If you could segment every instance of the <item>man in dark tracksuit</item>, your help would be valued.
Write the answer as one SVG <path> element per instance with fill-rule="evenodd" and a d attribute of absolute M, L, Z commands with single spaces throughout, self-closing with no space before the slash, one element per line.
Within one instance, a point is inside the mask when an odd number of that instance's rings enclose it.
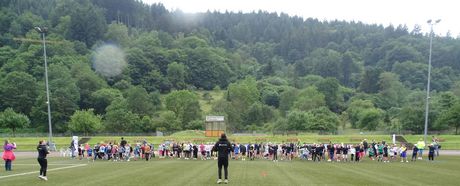
<path fill-rule="evenodd" d="M 227 184 L 228 182 L 228 160 L 229 154 L 232 150 L 233 151 L 232 147 L 225 134 L 221 134 L 221 137 L 217 143 L 215 144 L 213 149 L 218 152 L 218 174 L 219 178 L 217 182 L 218 184 L 222 183 L 222 179 L 221 181 L 222 175 L 222 166 L 224 167 L 225 179 L 224 183 Z"/>

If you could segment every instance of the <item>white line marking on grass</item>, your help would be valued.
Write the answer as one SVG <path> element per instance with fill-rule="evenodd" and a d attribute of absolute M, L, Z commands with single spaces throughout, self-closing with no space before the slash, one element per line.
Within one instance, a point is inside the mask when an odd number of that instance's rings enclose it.
<path fill-rule="evenodd" d="M 84 165 L 82 164 L 48 164 L 48 166 L 53 165 L 67 165 L 71 166 L 76 165 Z M 12 164 L 15 165 L 34 165 L 38 166 L 40 165 L 36 163 L 34 164 Z"/>
<path fill-rule="evenodd" d="M 0 176 L 0 179 L 12 177 L 26 175 L 39 173 L 39 171 L 32 171 L 34 172 L 30 172 L 15 174 L 3 176 Z M 52 169 L 48 169 L 47 172 L 58 170 L 73 168 L 78 167 L 85 166 L 88 164 L 80 164 L 76 165 L 65 167 L 56 168 Z"/>

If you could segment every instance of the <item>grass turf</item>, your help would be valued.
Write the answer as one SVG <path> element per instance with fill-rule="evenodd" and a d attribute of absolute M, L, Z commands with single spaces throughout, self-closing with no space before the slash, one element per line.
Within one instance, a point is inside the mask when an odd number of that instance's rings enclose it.
<path fill-rule="evenodd" d="M 307 161 L 295 160 L 291 162 L 283 161 L 275 163 L 267 160 L 245 161 L 230 161 L 229 174 L 230 185 L 355 185 L 458 185 L 457 177 L 460 173 L 460 156 L 441 156 L 435 162 L 421 161 L 406 163 L 395 162 L 389 163 L 382 163 L 368 160 L 358 163 L 336 163 L 324 162 L 318 163 Z M 119 162 L 72 160 L 65 158 L 49 158 L 48 182 L 39 180 L 36 173 L 11 177 L 1 177 L 9 175 L 38 171 L 39 167 L 35 158 L 20 158 L 13 162 L 13 172 L 0 171 L 0 185 L 82 185 L 216 185 L 217 173 L 216 161 L 212 160 L 202 161 L 196 160 L 175 160 L 155 159 L 149 162 L 141 161 Z M 74 164 L 88 164 L 84 166 L 64 169 Z M 52 170 L 57 168 L 65 168 L 60 170 Z"/>

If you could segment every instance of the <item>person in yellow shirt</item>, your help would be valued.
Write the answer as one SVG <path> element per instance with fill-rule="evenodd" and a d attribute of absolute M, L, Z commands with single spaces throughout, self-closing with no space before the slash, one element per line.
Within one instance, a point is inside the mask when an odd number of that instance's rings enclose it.
<path fill-rule="evenodd" d="M 407 151 L 407 148 L 404 143 L 402 143 L 400 148 L 399 151 L 400 149 L 401 162 L 404 162 L 404 159 L 407 163 L 408 162 L 407 157 L 407 153 L 406 155 Z"/>
<path fill-rule="evenodd" d="M 418 154 L 418 159 L 421 160 L 422 160 L 423 150 L 424 149 L 426 145 L 424 141 L 422 141 L 424 140 L 420 138 L 416 145 L 417 145 L 418 151 L 419 151 Z"/>

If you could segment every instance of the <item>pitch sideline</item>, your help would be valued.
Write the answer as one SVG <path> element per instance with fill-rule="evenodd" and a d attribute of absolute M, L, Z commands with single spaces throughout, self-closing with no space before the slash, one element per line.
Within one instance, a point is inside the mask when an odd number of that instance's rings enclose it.
<path fill-rule="evenodd" d="M 12 177 L 26 175 L 37 173 L 39 173 L 39 171 L 33 171 L 31 172 L 21 173 L 9 175 L 4 176 L 0 176 L 0 179 Z M 88 164 L 79 164 L 77 165 L 76 165 L 64 167 L 49 169 L 47 170 L 48 172 L 58 170 L 73 168 L 78 167 L 85 166 Z"/>

